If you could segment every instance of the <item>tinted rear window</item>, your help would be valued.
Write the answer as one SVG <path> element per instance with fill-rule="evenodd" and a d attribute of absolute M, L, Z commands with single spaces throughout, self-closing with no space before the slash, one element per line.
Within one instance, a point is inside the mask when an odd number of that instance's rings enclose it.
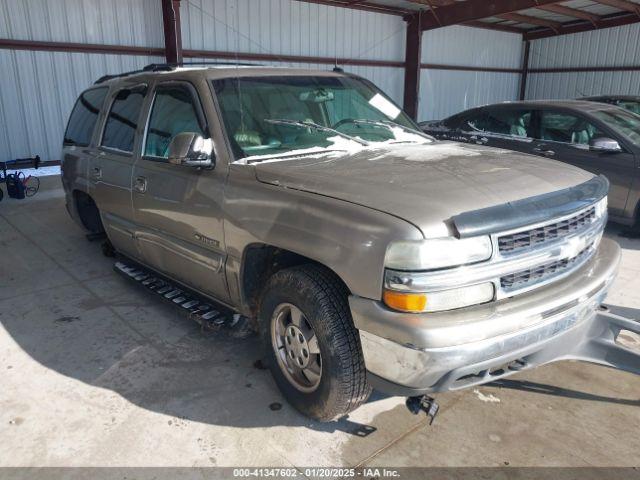
<path fill-rule="evenodd" d="M 142 105 L 146 92 L 146 88 L 138 88 L 133 90 L 127 89 L 123 90 L 118 93 L 111 107 L 106 123 L 101 145 L 126 152 L 132 152 L 138 123 L 138 119 Z"/>
<path fill-rule="evenodd" d="M 64 137 L 64 145 L 89 146 L 93 131 L 101 108 L 108 90 L 107 88 L 96 88 L 82 93 L 78 99 L 71 113 Z"/>

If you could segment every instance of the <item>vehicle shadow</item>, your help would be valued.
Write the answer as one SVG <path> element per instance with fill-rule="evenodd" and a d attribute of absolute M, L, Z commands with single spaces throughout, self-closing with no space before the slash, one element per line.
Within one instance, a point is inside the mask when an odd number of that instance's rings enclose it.
<path fill-rule="evenodd" d="M 300 426 L 323 432 L 339 431 L 362 437 L 375 431 L 374 427 L 356 422 L 348 417 L 329 423 L 314 422 L 301 415 L 286 403 L 262 362 L 261 346 L 256 334 L 246 338 L 234 338 L 228 333 L 203 331 L 201 327 L 167 305 L 152 305 L 153 298 L 134 303 L 117 301 L 106 305 L 91 298 L 74 301 L 68 287 L 61 287 L 55 295 L 45 292 L 40 294 L 41 304 L 36 306 L 30 298 L 19 297 L 22 306 L 9 300 L 1 301 L 0 323 L 20 349 L 47 369 L 98 388 L 112 391 L 139 407 L 170 416 L 174 424 L 185 420 L 225 426 L 244 427 Z M 149 295 L 134 285 L 130 285 L 134 295 Z M 60 303 L 53 307 L 50 296 L 54 296 Z M 18 365 L 8 364 L 2 368 L 22 368 Z M 369 401 L 374 402 L 382 398 L 374 394 Z"/>
<path fill-rule="evenodd" d="M 547 384 L 538 383 L 525 380 L 519 380 L 505 378 L 490 383 L 486 386 L 518 390 L 530 393 L 534 393 L 583 400 L 602 402 L 640 407 L 640 399 L 636 400 L 619 398 L 597 395 Z"/>
<path fill-rule="evenodd" d="M 0 362 L 0 371 L 15 374 L 24 370 L 27 355 L 47 370 L 37 369 L 37 375 L 30 379 L 35 393 L 54 377 L 56 390 L 68 388 L 72 399 L 77 397 L 73 390 L 82 390 L 78 395 L 94 395 L 94 389 L 78 388 L 76 380 L 92 387 L 111 391 L 137 406 L 172 417 L 167 420 L 176 426 L 182 420 L 237 427 L 300 426 L 323 432 L 341 431 L 360 437 L 370 434 L 376 429 L 348 417 L 329 423 L 313 422 L 290 407 L 279 392 L 269 371 L 261 366 L 262 350 L 257 335 L 237 339 L 230 333 L 204 331 L 177 308 L 161 303 L 145 289 L 121 277 L 113 271 L 113 259 L 102 256 L 100 242 L 88 242 L 82 231 L 75 226 L 64 209 L 62 193 L 58 180 L 49 189 L 48 202 L 37 202 L 0 211 L 0 245 L 4 249 L 0 259 L 0 331 L 2 344 L 11 346 Z M 105 395 L 100 402 L 106 410 L 115 410 L 116 397 Z M 368 403 L 373 403 L 384 398 L 374 393 Z M 46 374 L 48 370 L 63 375 L 66 379 Z M 5 384 L 2 389 L 11 394 L 9 385 Z M 64 396 L 52 399 L 64 403 Z"/>
<path fill-rule="evenodd" d="M 636 228 L 633 228 L 609 222 L 606 227 L 605 234 L 616 241 L 622 248 L 636 250 L 640 249 L 640 229 Z"/>

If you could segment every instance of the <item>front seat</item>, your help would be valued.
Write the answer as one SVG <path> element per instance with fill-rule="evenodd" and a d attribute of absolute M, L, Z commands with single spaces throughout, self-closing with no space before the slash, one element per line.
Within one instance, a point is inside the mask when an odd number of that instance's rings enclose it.
<path fill-rule="evenodd" d="M 242 148 L 247 147 L 258 146 L 262 145 L 262 140 L 260 135 L 257 131 L 247 128 L 247 122 L 245 118 L 243 122 L 242 113 L 238 110 L 233 110 L 228 112 L 227 116 L 230 130 L 234 140 Z"/>
<path fill-rule="evenodd" d="M 584 145 L 588 145 L 594 133 L 595 128 L 586 122 L 582 121 L 576 125 L 571 135 L 571 143 L 579 144 Z"/>
<path fill-rule="evenodd" d="M 521 137 L 527 137 L 528 133 L 525 125 L 525 121 L 523 116 L 519 116 L 521 117 L 516 118 L 514 123 L 510 127 L 510 134 Z"/>

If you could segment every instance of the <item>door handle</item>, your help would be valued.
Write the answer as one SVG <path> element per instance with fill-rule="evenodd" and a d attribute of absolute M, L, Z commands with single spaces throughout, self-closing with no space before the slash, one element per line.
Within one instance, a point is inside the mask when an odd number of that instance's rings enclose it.
<path fill-rule="evenodd" d="M 533 148 L 533 151 L 547 157 L 551 157 L 555 155 L 555 151 L 551 150 L 545 150 L 541 148 Z"/>
<path fill-rule="evenodd" d="M 93 167 L 92 170 L 91 174 L 92 178 L 96 179 L 97 180 L 102 178 L 102 169 L 98 167 Z"/>
<path fill-rule="evenodd" d="M 134 189 L 138 192 L 141 193 L 145 193 L 147 189 L 147 181 L 145 177 L 136 177 L 134 185 Z"/>

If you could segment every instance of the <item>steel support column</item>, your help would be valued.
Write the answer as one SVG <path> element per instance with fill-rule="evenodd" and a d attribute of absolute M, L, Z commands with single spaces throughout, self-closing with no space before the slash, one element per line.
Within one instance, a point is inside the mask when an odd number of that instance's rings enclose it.
<path fill-rule="evenodd" d="M 421 59 L 422 28 L 421 23 L 421 13 L 404 18 L 407 22 L 404 89 L 404 100 L 403 104 L 405 112 L 416 121 L 418 115 Z"/>
<path fill-rule="evenodd" d="M 524 40 L 524 50 L 522 67 L 520 83 L 519 100 L 524 100 L 526 93 L 526 86 L 529 69 L 530 40 Z"/>
<path fill-rule="evenodd" d="M 162 6 L 164 34 L 165 46 L 165 55 L 167 63 L 173 63 L 178 64 L 182 63 L 182 45 L 180 19 L 180 0 L 161 0 Z"/>

